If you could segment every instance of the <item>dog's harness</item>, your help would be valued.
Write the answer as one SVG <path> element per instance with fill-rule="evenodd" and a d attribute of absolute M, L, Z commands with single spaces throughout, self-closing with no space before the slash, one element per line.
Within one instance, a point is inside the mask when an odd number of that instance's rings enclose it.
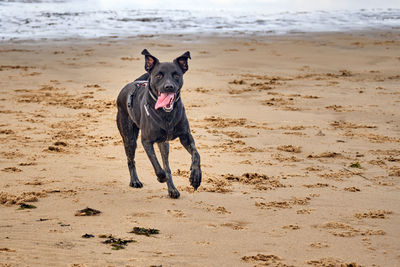
<path fill-rule="evenodd" d="M 137 93 L 141 86 L 142 87 L 146 87 L 147 85 L 147 81 L 136 81 L 133 83 L 135 87 L 134 90 L 131 91 L 127 100 L 127 105 L 129 109 L 132 107 L 133 100 L 136 96 Z"/>
<path fill-rule="evenodd" d="M 178 122 L 176 120 L 174 125 L 174 120 L 169 121 L 165 120 L 152 108 L 151 108 L 149 104 L 145 100 L 144 107 L 147 116 L 154 120 L 160 128 L 164 130 L 167 134 L 167 140 L 171 140 L 173 138 L 174 128 Z M 127 105 L 129 109 L 130 110 L 132 106 L 133 100 L 136 96 L 138 90 L 142 87 L 147 87 L 148 90 L 147 90 L 151 98 L 155 101 L 157 101 L 157 98 L 156 98 L 148 87 L 149 83 L 147 80 L 140 80 L 134 82 L 135 87 L 130 94 L 127 101 Z M 180 92 L 178 96 L 174 101 L 176 103 L 180 98 Z"/>

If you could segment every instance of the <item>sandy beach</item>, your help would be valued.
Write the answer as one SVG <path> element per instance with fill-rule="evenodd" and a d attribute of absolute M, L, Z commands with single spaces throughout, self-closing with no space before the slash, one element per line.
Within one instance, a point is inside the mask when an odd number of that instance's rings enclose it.
<path fill-rule="evenodd" d="M 377 32 L 322 34 L 238 38 L 178 36 L 57 40 L 1 42 L 0 50 L 0 266 L 320 266 L 400 266 L 400 33 L 383 31 Z M 176 140 L 171 143 L 170 162 L 175 184 L 181 192 L 180 199 L 169 199 L 165 184 L 159 183 L 141 144 L 136 153 L 137 170 L 144 187 L 140 189 L 129 188 L 129 176 L 123 144 L 115 123 L 116 111 L 115 100 L 122 87 L 144 73 L 144 59 L 140 53 L 145 47 L 162 61 L 170 61 L 189 49 L 192 56 L 182 92 L 182 98 L 202 161 L 203 181 L 198 191 L 193 191 L 189 183 L 190 156 Z M 134 227 L 155 228 L 160 233 L 148 236 L 130 233 Z M 102 211 L 94 216 L 75 216 L 86 207 Z M 131 242 L 117 246 L 102 242 L 112 239 Z"/>

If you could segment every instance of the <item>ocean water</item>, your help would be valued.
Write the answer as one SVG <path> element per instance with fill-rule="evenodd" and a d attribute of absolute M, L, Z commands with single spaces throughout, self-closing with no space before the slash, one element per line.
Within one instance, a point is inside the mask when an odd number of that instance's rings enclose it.
<path fill-rule="evenodd" d="M 400 31 L 400 1 L 373 1 L 340 0 L 334 1 L 327 0 L 323 1 L 291 0 L 253 0 L 218 0 L 214 1 L 208 0 L 199 1 L 159 0 L 117 0 L 113 1 L 101 0 L 90 0 L 38 1 L 32 0 L 8 1 L 0 0 L 0 41 L 38 39 L 93 38 L 111 36 L 126 37 L 130 36 L 172 34 L 207 34 L 229 36 L 273 35 L 306 33 L 313 32 L 333 32 L 356 31 L 380 29 Z"/>

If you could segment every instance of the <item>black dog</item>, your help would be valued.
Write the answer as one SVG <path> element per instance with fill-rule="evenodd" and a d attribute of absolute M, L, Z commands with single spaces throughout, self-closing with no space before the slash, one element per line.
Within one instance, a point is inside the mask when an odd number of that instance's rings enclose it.
<path fill-rule="evenodd" d="M 171 173 L 168 160 L 169 150 L 169 141 L 179 137 L 181 143 L 191 155 L 192 159 L 190 181 L 195 190 L 200 186 L 201 181 L 200 156 L 195 146 L 194 140 L 191 134 L 189 124 L 185 112 L 184 106 L 180 97 L 180 93 L 183 83 L 183 75 L 188 69 L 188 59 L 190 59 L 190 53 L 188 52 L 177 58 L 172 62 L 161 63 L 145 49 L 141 52 L 145 57 L 145 69 L 147 73 L 143 75 L 133 82 L 126 85 L 121 91 L 117 100 L 118 111 L 117 116 L 117 125 L 123 140 L 130 173 L 130 187 L 140 188 L 143 186 L 137 175 L 135 163 L 134 159 L 139 129 L 141 130 L 141 138 L 142 144 L 153 166 L 159 182 L 167 182 L 169 196 L 172 198 L 178 198 L 180 194 L 173 184 Z M 161 154 L 164 168 L 162 169 L 155 153 L 153 143 L 157 143 Z"/>

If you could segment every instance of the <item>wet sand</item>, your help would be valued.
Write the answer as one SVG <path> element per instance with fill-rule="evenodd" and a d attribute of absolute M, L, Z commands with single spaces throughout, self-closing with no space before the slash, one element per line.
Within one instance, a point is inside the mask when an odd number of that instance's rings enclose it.
<path fill-rule="evenodd" d="M 353 34 L 325 34 L 255 38 L 197 38 L 184 36 L 86 40 L 13 42 L 0 44 L 0 155 L 0 266 L 249 266 L 260 265 L 283 266 L 338 266 L 354 263 L 361 266 L 400 266 L 400 148 L 400 34 L 395 31 Z M 189 49 L 192 56 L 182 92 L 182 97 L 202 161 L 203 183 L 195 193 L 189 185 L 190 156 L 176 140 L 171 142 L 170 163 L 175 183 L 182 194 L 178 200 L 168 198 L 166 184 L 159 183 L 140 144 L 136 156 L 138 175 L 145 186 L 141 189 L 130 188 L 125 153 L 115 122 L 116 112 L 115 99 L 124 85 L 144 73 L 143 47 L 163 61 L 170 61 Z M 102 243 L 108 235 L 138 242 L 130 242 L 115 251 L 110 244 Z M 156 228 L 160 233 L 149 236 L 130 233 L 134 227 Z M 75 216 L 78 211 L 87 207 L 102 211 L 94 216 Z M 21 204 L 30 204 L 37 208 L 21 208 Z M 94 237 L 83 238 L 86 233 Z"/>

